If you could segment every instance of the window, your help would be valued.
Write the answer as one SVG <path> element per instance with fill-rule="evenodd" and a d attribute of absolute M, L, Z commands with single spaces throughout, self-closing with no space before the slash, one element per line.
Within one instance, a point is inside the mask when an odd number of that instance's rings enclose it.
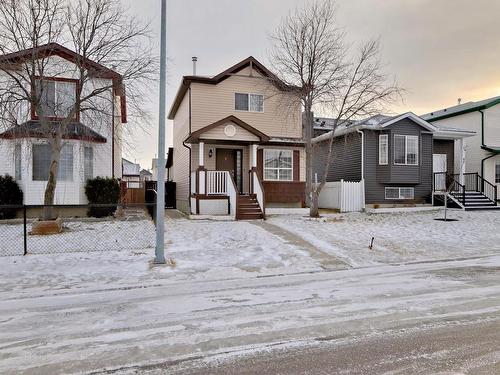
<path fill-rule="evenodd" d="M 497 162 L 495 172 L 496 172 L 495 175 L 495 182 L 498 184 L 500 184 L 500 163 Z"/>
<path fill-rule="evenodd" d="M 379 164 L 382 165 L 387 165 L 388 163 L 388 135 L 386 134 L 383 134 L 379 135 Z"/>
<path fill-rule="evenodd" d="M 15 146 L 14 153 L 15 175 L 15 179 L 19 181 L 20 180 L 22 179 L 22 175 L 21 170 L 22 166 L 21 159 L 22 155 L 21 154 L 21 144 L 16 144 Z"/>
<path fill-rule="evenodd" d="M 419 153 L 419 140 L 418 136 L 394 135 L 394 164 L 403 165 L 418 165 Z"/>
<path fill-rule="evenodd" d="M 51 146 L 47 144 L 37 144 L 33 146 L 33 181 L 47 181 L 48 179 L 51 160 Z M 73 181 L 73 145 L 67 144 L 61 149 L 59 164 L 57 181 Z"/>
<path fill-rule="evenodd" d="M 84 147 L 84 180 L 86 181 L 93 178 L 93 148 L 91 147 Z"/>
<path fill-rule="evenodd" d="M 409 199 L 414 199 L 414 188 L 406 187 L 386 187 L 385 190 L 385 198 L 388 199 L 402 200 Z"/>
<path fill-rule="evenodd" d="M 235 93 L 235 110 L 245 111 L 258 112 L 263 112 L 264 99 L 263 95 L 257 94 Z"/>
<path fill-rule="evenodd" d="M 40 98 L 40 105 L 44 116 L 48 117 L 63 118 L 67 117 L 76 102 L 76 82 L 70 81 L 61 81 L 55 80 L 39 79 L 36 83 L 36 87 L 37 93 Z"/>
<path fill-rule="evenodd" d="M 292 150 L 280 150 L 264 149 L 264 180 L 287 181 L 293 181 L 293 154 Z"/>

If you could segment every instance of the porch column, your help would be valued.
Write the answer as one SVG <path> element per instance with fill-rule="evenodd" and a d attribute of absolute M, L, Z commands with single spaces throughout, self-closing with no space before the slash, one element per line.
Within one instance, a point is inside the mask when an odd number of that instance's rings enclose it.
<path fill-rule="evenodd" d="M 204 167 L 204 142 L 200 142 L 199 145 L 199 165 L 200 167 Z"/>
<path fill-rule="evenodd" d="M 252 169 L 255 168 L 257 168 L 257 153 L 258 145 L 256 144 L 252 144 Z"/>
<path fill-rule="evenodd" d="M 460 169 L 459 174 L 460 172 L 459 181 L 460 179 L 460 184 L 464 185 L 465 181 L 464 177 L 465 169 L 466 154 L 465 145 L 466 147 L 465 141 L 462 137 L 459 141 L 460 157 Z"/>

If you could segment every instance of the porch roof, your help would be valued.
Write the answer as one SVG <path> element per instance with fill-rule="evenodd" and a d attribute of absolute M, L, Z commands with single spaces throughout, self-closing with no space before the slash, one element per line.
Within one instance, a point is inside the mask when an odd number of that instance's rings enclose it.
<path fill-rule="evenodd" d="M 206 126 L 194 132 L 186 139 L 185 143 L 199 143 L 200 141 L 209 142 L 219 142 L 244 143 L 253 143 L 253 141 L 243 139 L 239 139 L 236 137 L 232 139 L 233 136 L 229 136 L 223 139 L 203 139 L 203 135 L 211 130 L 228 123 L 233 123 L 246 131 L 257 138 L 261 142 L 268 142 L 271 138 L 242 120 L 233 115 L 231 115 L 224 118 Z"/>

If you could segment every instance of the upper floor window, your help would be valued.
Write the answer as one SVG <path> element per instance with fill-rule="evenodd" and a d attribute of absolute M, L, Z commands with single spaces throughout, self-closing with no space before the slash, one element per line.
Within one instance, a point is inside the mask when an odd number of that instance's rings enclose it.
<path fill-rule="evenodd" d="M 293 181 L 293 154 L 292 150 L 264 149 L 264 180 L 287 181 Z"/>
<path fill-rule="evenodd" d="M 394 164 L 399 165 L 418 165 L 419 153 L 419 136 L 395 135 L 394 138 Z"/>
<path fill-rule="evenodd" d="M 264 96 L 259 94 L 235 93 L 235 110 L 255 112 L 264 112 Z"/>
<path fill-rule="evenodd" d="M 388 163 L 388 134 L 380 134 L 379 137 L 379 165 L 387 165 Z"/>
<path fill-rule="evenodd" d="M 76 101 L 76 90 L 77 86 L 76 81 L 72 80 L 46 79 L 38 79 L 36 82 L 37 97 L 40 97 L 40 106 L 44 117 L 55 118 L 65 118 L 68 116 L 75 105 Z"/>

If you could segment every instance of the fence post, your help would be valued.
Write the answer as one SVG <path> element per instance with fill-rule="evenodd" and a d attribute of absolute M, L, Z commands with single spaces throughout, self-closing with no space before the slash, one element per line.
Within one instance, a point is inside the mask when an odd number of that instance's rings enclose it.
<path fill-rule="evenodd" d="M 26 205 L 23 205 L 23 226 L 24 236 L 23 234 L 24 240 L 24 249 L 23 254 L 24 256 L 27 255 L 27 212 Z"/>

